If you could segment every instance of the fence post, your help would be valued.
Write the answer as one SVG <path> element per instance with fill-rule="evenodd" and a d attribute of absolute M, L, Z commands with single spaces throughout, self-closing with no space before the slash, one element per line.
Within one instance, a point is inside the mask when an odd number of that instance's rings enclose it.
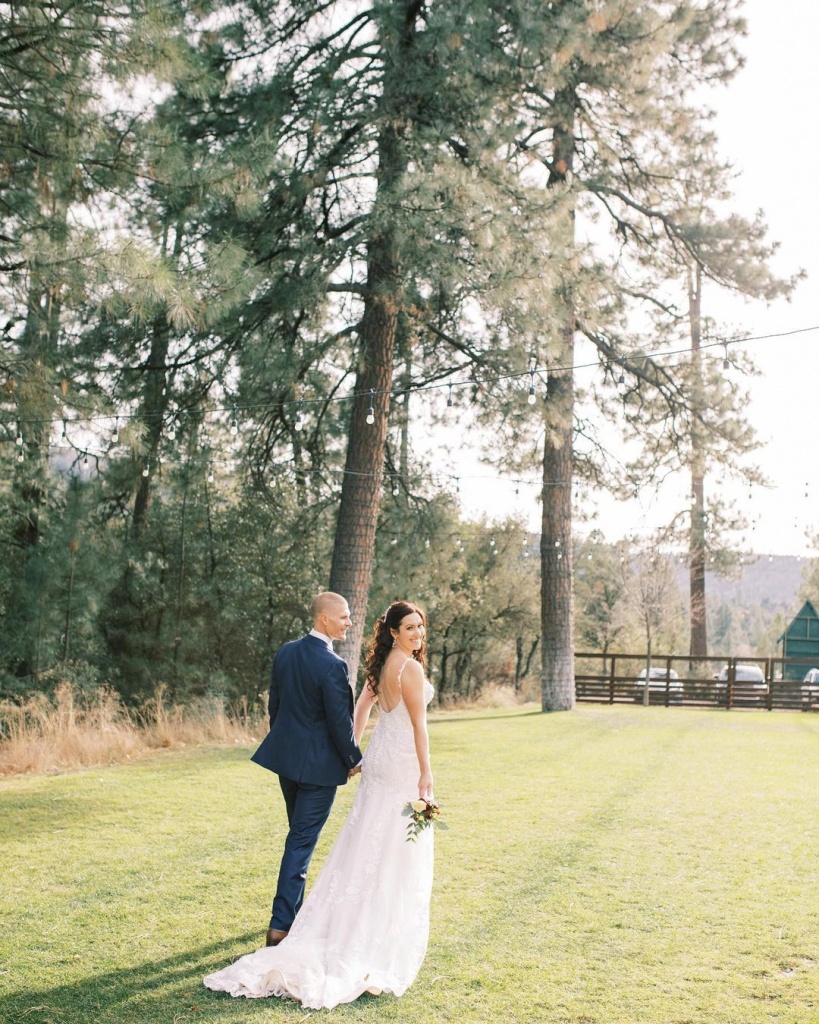
<path fill-rule="evenodd" d="M 609 704 L 613 706 L 614 700 L 615 667 L 616 665 L 616 655 L 612 654 L 611 658 L 609 680 Z"/>
<path fill-rule="evenodd" d="M 726 710 L 730 710 L 733 706 L 733 695 L 735 679 L 735 670 L 736 662 L 734 658 L 729 658 L 728 673 L 726 692 Z"/>

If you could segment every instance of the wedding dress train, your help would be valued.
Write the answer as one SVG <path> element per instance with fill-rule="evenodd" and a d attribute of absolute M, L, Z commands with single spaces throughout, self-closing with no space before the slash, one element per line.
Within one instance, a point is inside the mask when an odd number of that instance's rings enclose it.
<path fill-rule="evenodd" d="M 423 962 L 428 942 L 430 901 L 433 876 L 433 829 L 425 829 L 414 843 L 406 841 L 408 820 L 401 813 L 407 802 L 416 798 L 419 771 L 411 721 L 402 697 L 390 713 L 381 710 L 362 764 L 362 775 L 352 808 L 286 939 L 274 947 L 264 948 L 243 957 L 230 966 L 205 978 L 206 987 L 250 998 L 273 996 L 297 998 L 306 1008 L 328 1008 L 357 999 L 364 992 L 402 995 L 414 980 Z M 425 682 L 425 702 L 431 701 L 434 690 L 429 682 Z"/>

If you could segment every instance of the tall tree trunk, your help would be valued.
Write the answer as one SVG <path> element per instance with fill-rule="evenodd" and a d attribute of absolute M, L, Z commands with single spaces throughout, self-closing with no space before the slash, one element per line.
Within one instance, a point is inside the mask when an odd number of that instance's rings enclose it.
<path fill-rule="evenodd" d="M 145 462 L 137 478 L 137 492 L 135 497 L 132 527 L 134 537 L 138 538 L 145 529 L 158 461 L 158 456 L 165 416 L 168 406 L 166 366 L 170 340 L 170 325 L 166 314 L 163 310 L 154 317 L 151 336 L 151 347 L 146 365 L 146 375 L 141 409 L 146 431 L 146 449 Z M 183 235 L 183 222 L 181 216 L 176 225 L 173 250 L 174 262 L 177 266 L 182 251 Z M 169 226 L 165 223 L 162 244 L 162 256 L 166 256 Z"/>
<path fill-rule="evenodd" d="M 691 445 L 691 492 L 692 496 L 689 541 L 690 642 L 690 652 L 691 657 L 706 658 L 708 653 L 707 640 L 705 564 L 706 548 L 706 526 L 704 496 L 704 457 L 698 421 L 695 416 L 692 422 Z M 700 409 L 702 401 L 701 334 L 701 268 L 697 266 L 693 271 L 689 270 L 688 283 L 689 315 L 692 357 L 693 387 L 693 406 L 696 411 Z"/>
<path fill-rule="evenodd" d="M 146 367 L 146 376 L 143 394 L 142 417 L 145 423 L 145 461 L 137 477 L 137 489 L 135 497 L 132 524 L 132 531 L 135 538 L 140 537 L 145 529 L 156 470 L 164 417 L 167 407 L 166 380 L 166 366 L 169 344 L 169 326 L 164 313 L 158 315 L 152 326 L 151 347 Z"/>
<path fill-rule="evenodd" d="M 574 681 L 572 543 L 573 416 L 574 396 L 573 368 L 574 348 L 574 317 L 572 286 L 575 217 L 571 181 L 575 142 L 574 122 L 577 99 L 573 88 L 566 88 L 556 95 L 553 110 L 553 162 L 548 185 L 564 193 L 557 200 L 563 205 L 558 217 L 558 245 L 565 254 L 564 279 L 560 294 L 554 297 L 562 318 L 561 342 L 556 362 L 560 369 L 550 372 L 547 390 L 547 421 L 544 444 L 541 543 L 541 694 L 543 711 L 569 710 L 575 705 Z"/>
<path fill-rule="evenodd" d="M 49 445 L 52 421 L 56 411 L 53 374 L 57 361 L 61 309 L 60 294 L 63 286 L 61 258 L 65 253 L 68 201 L 54 191 L 54 182 L 46 175 L 37 173 L 41 185 L 42 217 L 55 257 L 52 265 L 32 266 L 28 275 L 26 320 L 19 345 L 21 359 L 19 379 L 14 381 L 18 428 L 11 503 L 15 516 L 13 534 L 19 560 L 12 574 L 12 585 L 7 606 L 7 635 L 14 637 L 15 649 L 10 661 L 19 676 L 39 676 L 44 626 L 41 592 L 44 582 L 42 575 L 42 521 L 49 490 Z"/>
<path fill-rule="evenodd" d="M 395 0 L 391 8 L 393 23 L 382 32 L 382 46 L 385 52 L 385 71 L 383 103 L 384 119 L 378 146 L 378 172 L 372 231 L 368 246 L 368 280 L 361 325 L 359 360 L 338 519 L 336 529 L 329 586 L 349 601 L 353 625 L 338 652 L 349 662 L 351 679 L 355 683 L 365 629 L 386 446 L 389 402 L 398 319 L 403 294 L 399 270 L 399 247 L 392 207 L 396 189 L 406 169 L 408 159 L 403 135 L 408 129 L 405 74 L 412 47 L 416 20 L 421 6 L 418 0 Z M 373 409 L 374 423 L 367 423 L 369 408 Z"/>

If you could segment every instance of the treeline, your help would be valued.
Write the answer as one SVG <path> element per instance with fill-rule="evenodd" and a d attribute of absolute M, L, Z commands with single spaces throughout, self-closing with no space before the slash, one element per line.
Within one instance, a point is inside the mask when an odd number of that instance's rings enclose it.
<path fill-rule="evenodd" d="M 103 681 L 134 702 L 165 683 L 173 699 L 214 692 L 242 698 L 258 693 L 273 648 L 303 627 L 305 599 L 327 585 L 348 595 L 355 620 L 346 653 L 355 669 L 368 624 L 392 596 L 414 596 L 431 610 L 434 665 L 441 694 L 469 694 L 489 678 L 536 678 L 545 710 L 571 706 L 573 698 L 573 494 L 578 480 L 625 495 L 671 471 L 690 472 L 695 503 L 669 525 L 668 539 L 684 537 L 695 582 L 711 552 L 721 556 L 733 512 L 705 499 L 704 478 L 713 465 L 737 468 L 756 442 L 741 415 L 740 352 L 709 348 L 703 282 L 768 300 L 793 286 L 770 275 L 765 224 L 727 213 L 731 170 L 719 157 L 700 89 L 733 77 L 744 25 L 733 0 L 635 3 L 631 0 L 425 4 L 417 0 L 326 3 L 313 0 L 55 0 L 47 4 L 0 3 L 0 536 L 0 677 L 4 694 L 49 688 L 58 677 L 88 687 Z M 445 405 L 502 470 L 542 480 L 542 536 L 534 548 L 511 523 L 496 531 L 459 521 L 456 486 L 436 484 L 413 449 L 414 433 L 434 425 Z M 601 369 L 586 397 L 632 441 L 633 462 L 615 465 L 579 414 L 573 367 L 576 336 L 593 346 Z M 688 610 L 703 641 L 704 597 Z M 632 325 L 650 323 L 650 346 Z"/>

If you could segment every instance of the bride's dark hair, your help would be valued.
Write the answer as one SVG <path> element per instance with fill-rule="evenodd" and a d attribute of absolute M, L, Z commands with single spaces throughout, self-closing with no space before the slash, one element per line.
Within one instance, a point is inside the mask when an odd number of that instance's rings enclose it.
<path fill-rule="evenodd" d="M 420 615 L 423 625 L 426 626 L 426 617 L 422 609 L 410 602 L 400 600 L 392 602 L 385 612 L 374 624 L 373 633 L 366 656 L 366 667 L 369 687 L 374 694 L 378 693 L 380 675 L 387 657 L 392 649 L 394 639 L 390 630 L 398 630 L 404 618 L 413 613 Z M 426 643 L 424 642 L 419 650 L 412 653 L 413 658 L 421 664 L 422 668 L 426 671 Z"/>

